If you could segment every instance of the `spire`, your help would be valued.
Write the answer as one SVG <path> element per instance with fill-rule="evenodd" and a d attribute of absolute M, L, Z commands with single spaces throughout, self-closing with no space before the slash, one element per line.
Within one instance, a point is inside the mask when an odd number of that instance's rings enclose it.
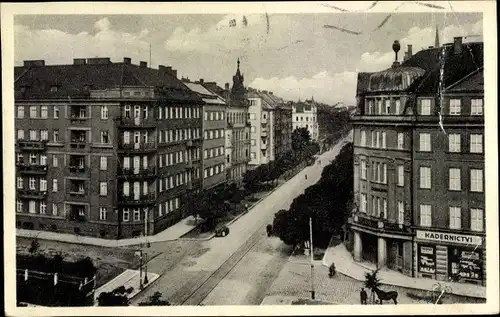
<path fill-rule="evenodd" d="M 440 47 L 439 40 L 439 35 L 438 26 L 436 25 L 435 43 L 435 47 L 438 48 Z"/>
<path fill-rule="evenodd" d="M 239 72 L 240 61 L 238 57 L 237 62 L 237 69 Z"/>

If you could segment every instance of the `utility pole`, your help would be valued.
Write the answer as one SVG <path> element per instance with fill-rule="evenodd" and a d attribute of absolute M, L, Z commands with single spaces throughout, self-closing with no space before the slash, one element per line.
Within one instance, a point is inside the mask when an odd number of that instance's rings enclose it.
<path fill-rule="evenodd" d="M 309 225 L 310 229 L 310 246 L 311 266 L 311 299 L 315 299 L 314 280 L 314 267 L 313 260 L 314 262 L 313 244 L 312 225 L 312 217 L 310 217 Z"/>

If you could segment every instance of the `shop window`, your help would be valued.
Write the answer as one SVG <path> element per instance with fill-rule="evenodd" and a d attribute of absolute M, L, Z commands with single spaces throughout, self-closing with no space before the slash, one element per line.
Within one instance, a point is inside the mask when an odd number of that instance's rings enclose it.
<path fill-rule="evenodd" d="M 454 248 L 450 247 L 448 255 L 449 263 L 449 272 L 451 279 L 457 279 L 482 280 L 482 266 L 481 255 L 478 250 L 466 250 L 458 248 Z"/>
<path fill-rule="evenodd" d="M 435 256 L 435 248 L 430 246 L 424 246 L 420 245 L 418 251 L 419 251 L 418 258 L 418 268 L 419 272 L 424 274 L 424 276 L 427 274 L 435 274 L 436 269 Z"/>

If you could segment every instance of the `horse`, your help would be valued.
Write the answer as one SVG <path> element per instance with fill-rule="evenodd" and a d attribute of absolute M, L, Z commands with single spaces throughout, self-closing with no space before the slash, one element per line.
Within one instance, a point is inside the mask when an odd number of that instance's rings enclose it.
<path fill-rule="evenodd" d="M 376 293 L 379 300 L 379 303 L 382 304 L 384 300 L 391 300 L 391 298 L 396 306 L 397 304 L 398 291 L 391 291 L 387 292 L 383 291 L 378 288 L 374 288 L 375 293 Z"/>

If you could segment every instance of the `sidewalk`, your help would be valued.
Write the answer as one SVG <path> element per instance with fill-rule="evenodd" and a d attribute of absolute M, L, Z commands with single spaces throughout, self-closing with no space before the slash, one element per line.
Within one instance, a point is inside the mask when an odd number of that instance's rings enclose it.
<path fill-rule="evenodd" d="M 128 296 L 129 299 L 131 299 L 139 293 L 141 292 L 140 287 L 140 271 L 136 270 L 127 270 L 96 290 L 94 296 L 95 299 L 94 304 L 96 307 L 98 304 L 97 299 L 100 293 L 105 292 L 110 292 L 119 287 L 123 286 L 127 289 L 132 286 L 133 290 Z M 144 288 L 152 284 L 155 280 L 159 278 L 159 275 L 154 273 L 149 272 L 147 273 L 148 279 L 148 284 L 143 286 Z M 141 278 L 144 279 L 144 272 Z"/>
<path fill-rule="evenodd" d="M 398 272 L 386 269 L 382 269 L 379 273 L 379 278 L 383 284 L 399 286 L 409 288 L 431 291 L 438 282 L 444 287 L 450 287 L 452 294 L 463 296 L 481 298 L 486 298 L 486 287 L 470 284 L 438 281 L 433 279 L 413 278 Z M 365 272 L 369 272 L 376 267 L 366 263 L 359 263 L 354 261 L 352 256 L 342 243 L 336 246 L 328 248 L 322 261 L 324 266 L 329 267 L 333 261 L 337 271 L 350 277 L 360 281 L 364 281 L 364 276 Z"/>
<path fill-rule="evenodd" d="M 104 247 L 118 247 L 138 245 L 147 241 L 152 243 L 157 242 L 172 241 L 177 239 L 191 230 L 195 227 L 194 222 L 194 217 L 190 216 L 169 227 L 156 235 L 145 237 L 141 237 L 117 240 L 104 239 L 92 237 L 74 235 L 72 234 L 57 233 L 46 231 L 41 231 L 21 229 L 16 229 L 16 235 L 20 237 L 33 238 L 79 244 L 92 245 Z"/>

